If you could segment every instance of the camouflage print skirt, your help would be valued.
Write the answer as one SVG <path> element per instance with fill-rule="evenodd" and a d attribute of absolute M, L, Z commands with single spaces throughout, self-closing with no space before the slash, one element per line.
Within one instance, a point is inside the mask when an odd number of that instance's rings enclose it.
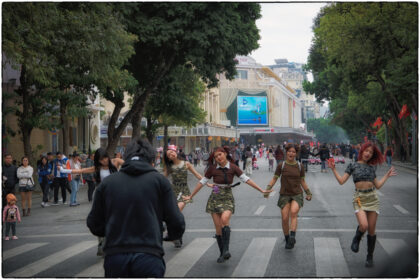
<path fill-rule="evenodd" d="M 230 188 L 219 188 L 219 193 L 215 194 L 217 193 L 212 192 L 208 200 L 206 208 L 206 212 L 211 214 L 212 213 L 221 213 L 225 211 L 229 210 L 234 214 L 235 207 L 233 194 L 232 193 L 232 188 L 228 187 Z"/>
<path fill-rule="evenodd" d="M 176 199 L 178 203 L 181 202 L 185 202 L 182 197 L 183 196 L 188 196 L 191 194 L 187 184 L 175 184 L 177 185 L 172 185 L 172 188 L 174 192 Z M 191 200 L 187 202 L 192 202 L 192 200 Z"/>

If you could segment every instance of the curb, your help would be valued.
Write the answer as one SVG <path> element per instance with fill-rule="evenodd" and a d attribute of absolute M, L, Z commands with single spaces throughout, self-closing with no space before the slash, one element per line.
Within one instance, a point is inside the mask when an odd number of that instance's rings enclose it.
<path fill-rule="evenodd" d="M 397 162 L 393 161 L 395 162 L 392 162 L 392 165 L 399 167 L 400 167 L 412 170 L 417 171 L 418 166 L 417 166 L 410 164 L 405 164 L 398 161 Z"/>

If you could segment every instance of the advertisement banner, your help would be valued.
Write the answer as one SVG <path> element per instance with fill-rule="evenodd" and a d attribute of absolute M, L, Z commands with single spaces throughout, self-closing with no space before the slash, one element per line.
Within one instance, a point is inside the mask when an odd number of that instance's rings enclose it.
<path fill-rule="evenodd" d="M 238 120 L 238 125 L 268 125 L 268 116 L 267 114 L 268 110 L 267 97 L 265 96 L 237 96 Z"/>

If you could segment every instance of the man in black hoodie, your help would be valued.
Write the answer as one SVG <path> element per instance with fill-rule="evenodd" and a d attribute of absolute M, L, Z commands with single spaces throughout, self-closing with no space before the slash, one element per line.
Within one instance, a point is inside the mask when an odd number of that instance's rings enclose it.
<path fill-rule="evenodd" d="M 96 190 L 91 211 L 87 218 L 87 226 L 94 235 L 107 238 L 104 247 L 105 259 L 104 263 L 105 277 L 117 278 L 122 277 L 143 277 L 154 278 L 163 277 L 165 272 L 165 264 L 163 258 L 164 253 L 162 245 L 162 220 L 167 224 L 168 236 L 171 240 L 180 239 L 185 231 L 185 223 L 184 218 L 178 207 L 169 181 L 152 166 L 155 156 L 155 152 L 149 143 L 141 139 L 135 139 L 128 144 L 125 155 L 125 162 L 119 172 L 110 175 L 104 179 Z"/>
<path fill-rule="evenodd" d="M 9 193 L 15 194 L 15 186 L 18 182 L 17 173 L 17 168 L 13 163 L 13 159 L 11 154 L 6 154 L 4 157 L 4 163 L 2 167 L 2 181 L 3 185 L 2 192 L 3 196 L 2 203 L 2 207 L 3 207 L 7 204 L 6 197 Z"/>

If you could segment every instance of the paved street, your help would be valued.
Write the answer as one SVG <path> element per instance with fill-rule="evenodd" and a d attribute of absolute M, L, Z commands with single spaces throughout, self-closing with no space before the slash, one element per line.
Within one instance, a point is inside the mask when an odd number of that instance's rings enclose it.
<path fill-rule="evenodd" d="M 211 190 L 207 187 L 202 189 L 184 211 L 187 225 L 183 249 L 175 249 L 172 243 L 165 244 L 166 277 L 328 277 L 417 276 L 404 274 L 412 267 L 417 272 L 417 245 L 418 210 L 417 171 L 397 167 L 398 176 L 390 178 L 379 192 L 381 203 L 381 212 L 377 225 L 377 243 L 374 255 L 375 267 L 370 269 L 364 268 L 367 246 L 367 237 L 362 238 L 360 251 L 356 254 L 350 250 L 350 245 L 356 226 L 356 222 L 351 202 L 354 189 L 354 185 L 351 179 L 341 187 L 335 180 L 332 173 L 319 173 L 320 166 L 310 166 L 306 180 L 313 193 L 313 200 L 305 204 L 299 215 L 297 242 L 293 250 L 285 250 L 284 239 L 281 228 L 280 211 L 277 205 L 279 183 L 276 183 L 275 192 L 268 200 L 255 190 L 244 183 L 234 189 L 236 212 L 231 221 L 232 232 L 230 250 L 233 258 L 222 264 L 216 263 L 218 252 L 211 216 L 205 212 L 206 202 Z M 86 187 L 81 187 L 78 196 L 81 203 L 80 207 L 52 206 L 44 209 L 40 207 L 40 197 L 35 198 L 31 217 L 23 217 L 23 222 L 16 227 L 19 240 L 2 241 L 3 260 L 2 265 L 3 277 L 103 277 L 102 258 L 96 256 L 97 239 L 90 234 L 86 226 L 86 217 L 91 205 L 87 202 Z M 265 160 L 258 160 L 260 169 L 253 172 L 252 179 L 264 188 L 273 175 Z M 191 191 L 197 181 L 194 177 L 189 176 Z M 387 168 L 383 167 L 377 170 L 378 177 L 382 177 Z M 346 164 L 337 168 L 342 175 Z M 203 174 L 203 166 L 197 170 Z"/>

